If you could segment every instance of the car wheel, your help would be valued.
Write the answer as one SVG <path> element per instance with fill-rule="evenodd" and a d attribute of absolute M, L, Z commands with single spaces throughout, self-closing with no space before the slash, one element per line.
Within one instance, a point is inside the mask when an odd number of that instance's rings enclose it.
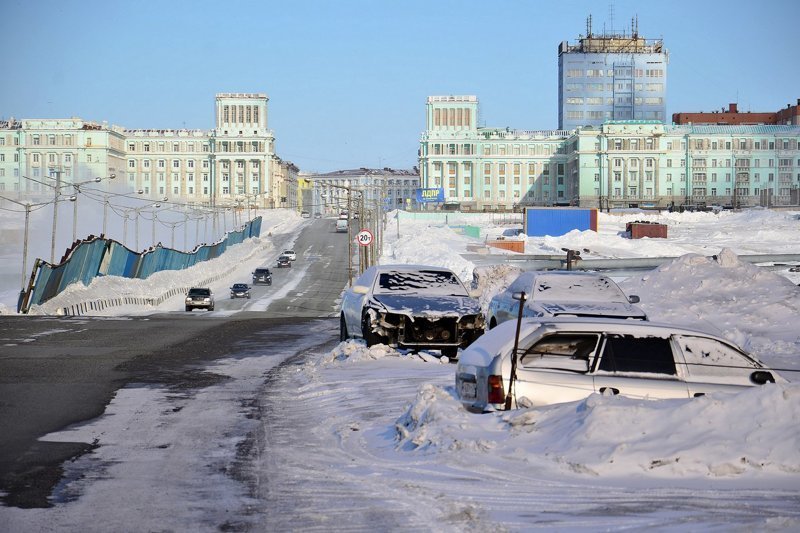
<path fill-rule="evenodd" d="M 230 296 L 230 299 L 234 299 L 234 296 Z"/>
<path fill-rule="evenodd" d="M 349 339 L 349 334 L 348 336 L 346 321 L 343 314 L 340 317 L 340 342 L 345 341 Z"/>
<path fill-rule="evenodd" d="M 185 309 L 186 312 L 190 312 L 192 311 L 192 307 L 188 306 L 186 306 Z"/>
<path fill-rule="evenodd" d="M 458 355 L 458 347 L 456 346 L 454 347 L 446 347 L 441 349 L 441 355 L 447 357 L 452 360 L 453 360 L 457 359 Z"/>
<path fill-rule="evenodd" d="M 212 307 L 209 307 L 209 311 L 214 311 L 214 306 L 210 306 Z"/>

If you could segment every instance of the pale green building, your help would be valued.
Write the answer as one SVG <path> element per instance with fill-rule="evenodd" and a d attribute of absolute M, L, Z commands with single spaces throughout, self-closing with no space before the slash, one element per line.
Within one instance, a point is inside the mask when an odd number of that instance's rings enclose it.
<path fill-rule="evenodd" d="M 421 186 L 425 188 L 443 188 L 447 208 L 487 210 L 518 208 L 524 206 L 643 207 L 696 206 L 783 206 L 800 204 L 800 126 L 760 125 L 746 126 L 666 125 L 659 121 L 613 121 L 574 130 L 512 130 L 477 126 L 478 102 L 476 96 L 433 96 L 428 98 L 426 108 L 426 130 L 421 137 L 419 153 Z"/>

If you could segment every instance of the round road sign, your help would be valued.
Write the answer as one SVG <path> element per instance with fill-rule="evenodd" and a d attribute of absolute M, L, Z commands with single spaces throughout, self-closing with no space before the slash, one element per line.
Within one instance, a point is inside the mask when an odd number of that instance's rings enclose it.
<path fill-rule="evenodd" d="M 366 229 L 363 229 L 357 234 L 356 239 L 359 245 L 368 246 L 372 243 L 374 238 L 372 232 Z"/>

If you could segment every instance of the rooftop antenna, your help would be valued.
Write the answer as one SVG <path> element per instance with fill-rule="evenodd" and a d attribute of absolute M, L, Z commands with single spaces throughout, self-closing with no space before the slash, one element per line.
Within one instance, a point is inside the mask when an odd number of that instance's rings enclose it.
<path fill-rule="evenodd" d="M 587 38 L 591 38 L 592 36 L 592 18 L 591 14 L 590 14 L 587 19 Z"/>
<path fill-rule="evenodd" d="M 612 1 L 609 5 L 609 15 L 610 33 L 613 34 L 614 32 L 614 6 Z"/>

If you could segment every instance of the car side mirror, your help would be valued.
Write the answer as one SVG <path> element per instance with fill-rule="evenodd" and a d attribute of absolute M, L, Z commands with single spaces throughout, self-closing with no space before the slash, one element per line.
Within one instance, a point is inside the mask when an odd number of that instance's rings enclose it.
<path fill-rule="evenodd" d="M 636 295 L 631 295 L 628 297 L 628 301 L 631 303 L 635 304 L 640 302 L 640 297 Z"/>
<path fill-rule="evenodd" d="M 357 294 L 367 294 L 369 289 L 367 286 L 355 285 L 352 288 L 353 292 Z"/>
<path fill-rule="evenodd" d="M 759 385 L 763 385 L 767 383 L 775 383 L 775 379 L 771 372 L 767 371 L 760 370 L 758 371 L 754 371 L 750 376 L 750 380 L 755 384 Z"/>

